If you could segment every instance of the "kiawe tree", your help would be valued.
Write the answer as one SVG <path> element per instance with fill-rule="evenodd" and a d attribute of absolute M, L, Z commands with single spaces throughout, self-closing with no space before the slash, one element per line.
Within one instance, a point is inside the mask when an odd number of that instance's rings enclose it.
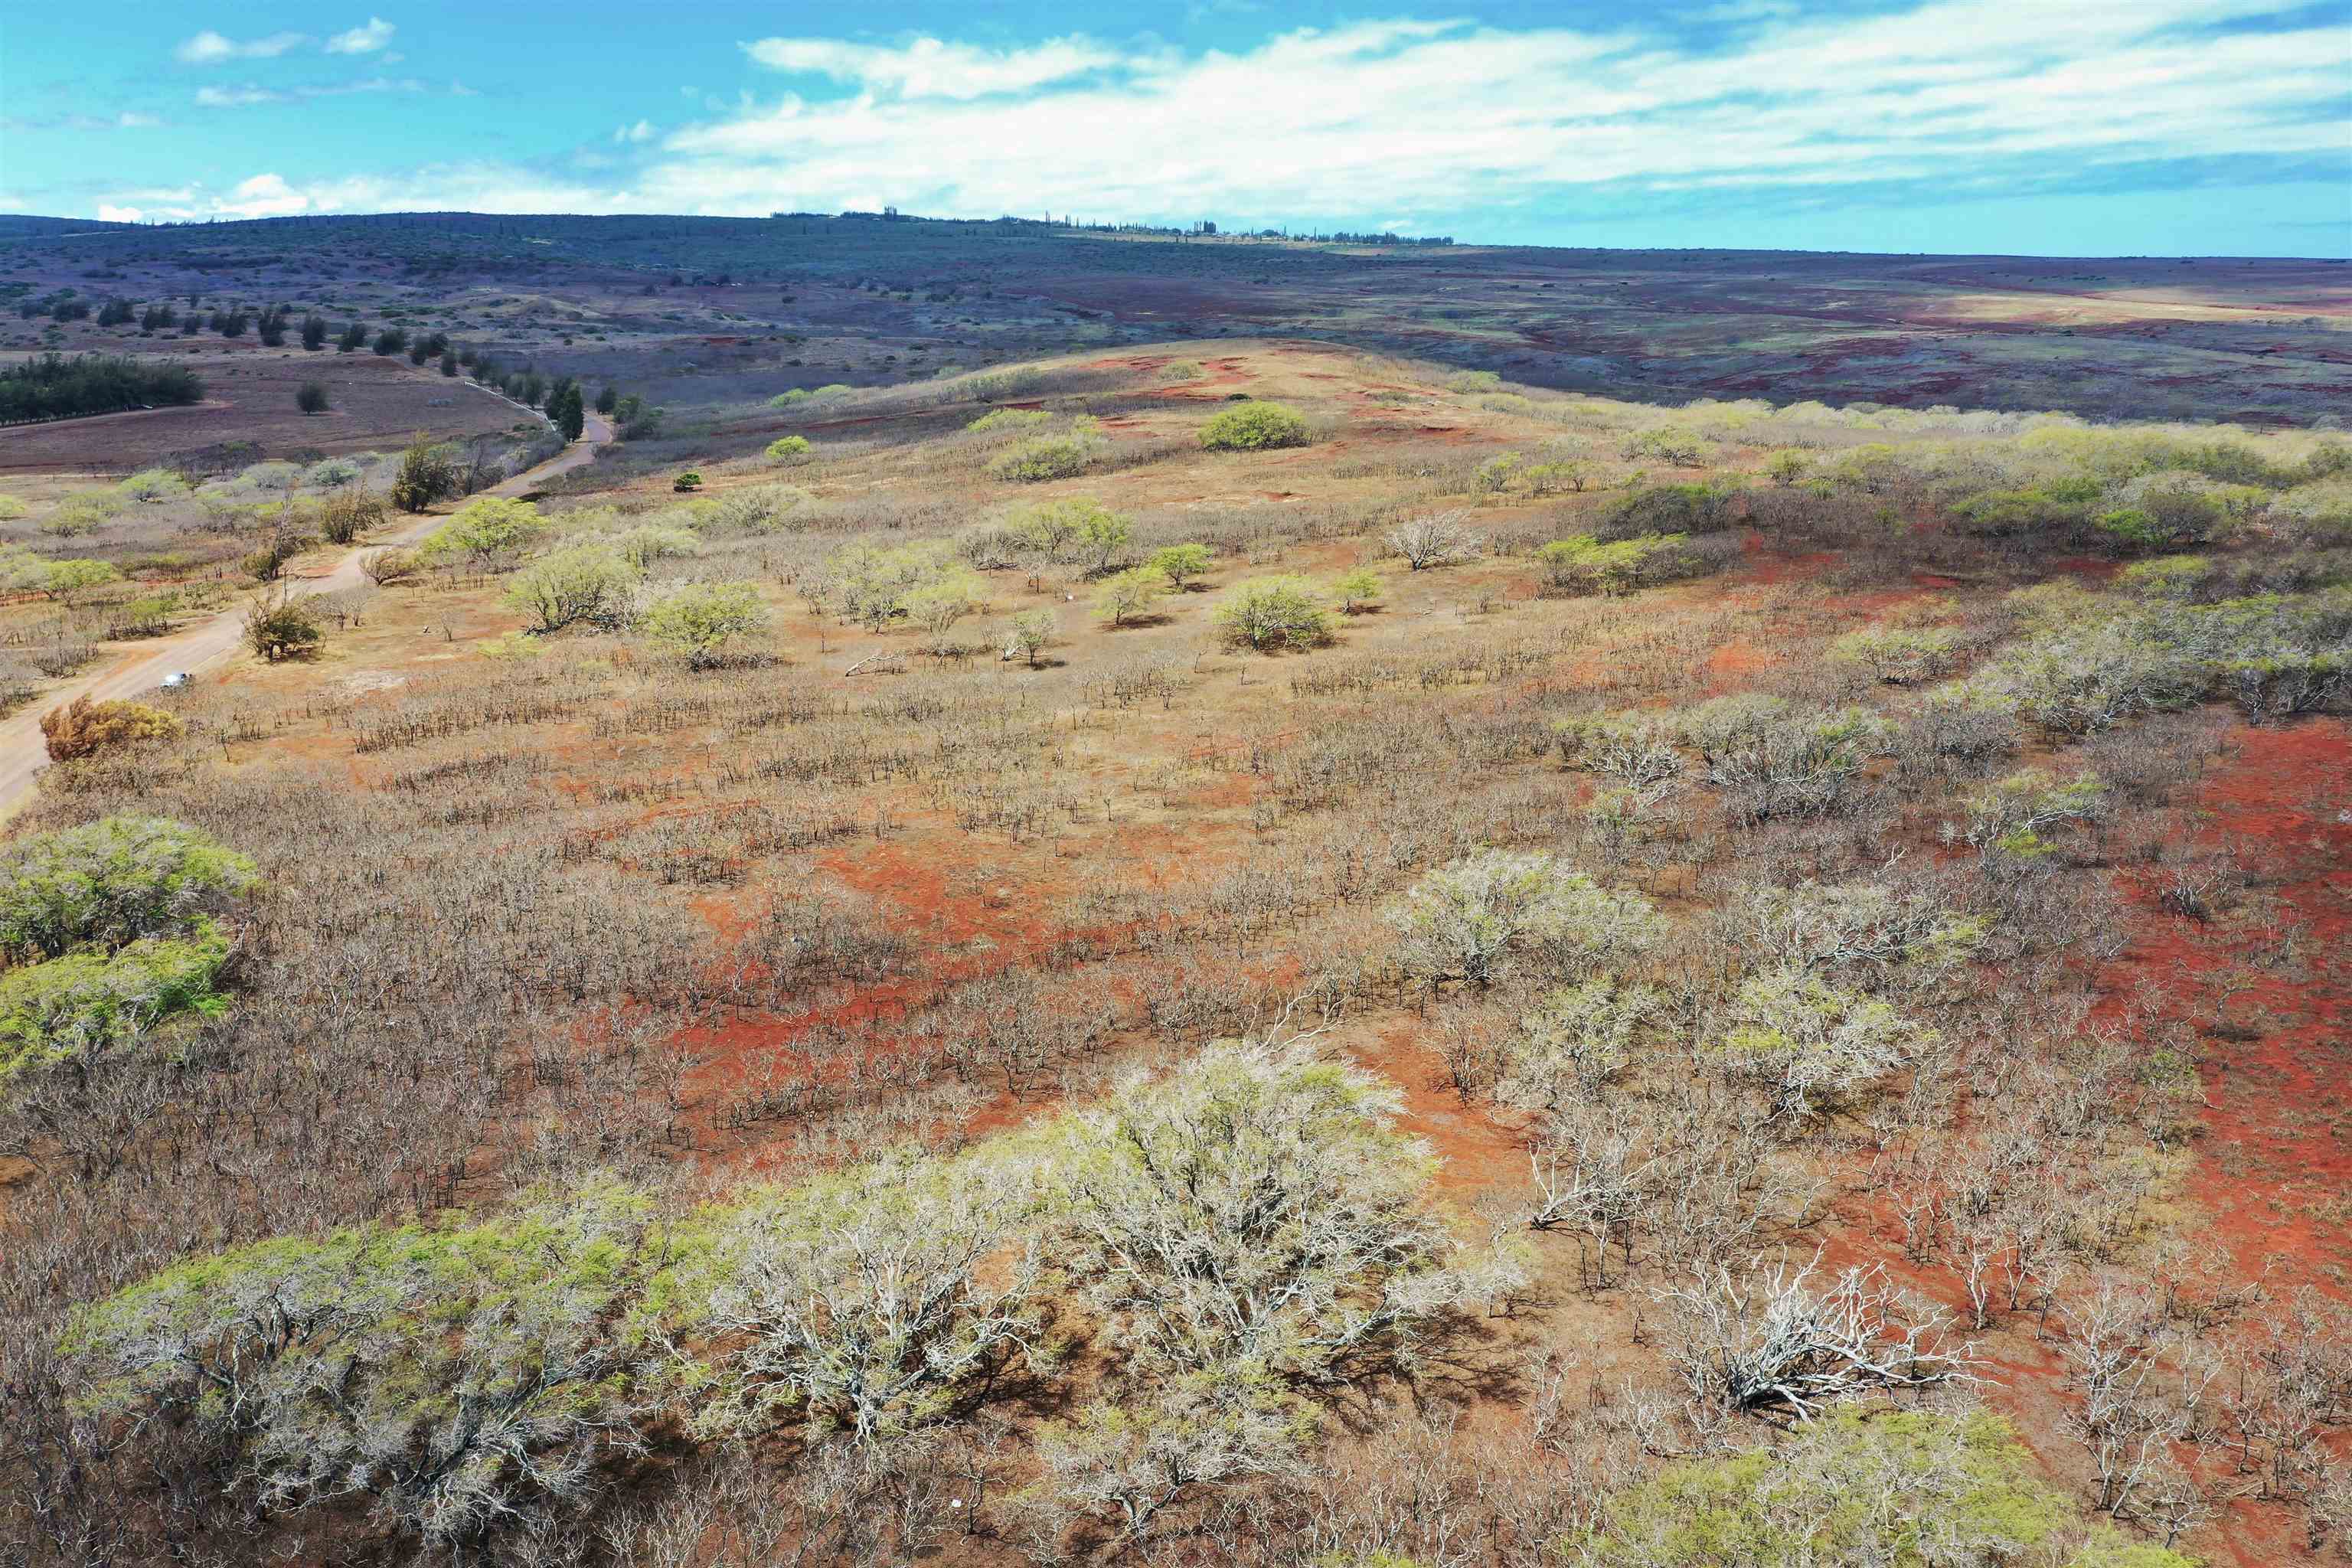
<path fill-rule="evenodd" d="M 257 1504 L 287 1511 L 354 1500 L 383 1523 L 446 1549 L 578 1502 L 593 1491 L 606 1454 L 643 1447 L 637 1422 L 652 1408 L 664 1352 L 639 1314 L 656 1255 L 646 1194 L 602 1177 L 573 1190 L 541 1189 L 514 1210 L 488 1220 L 362 1227 L 257 1243 L 180 1264 L 74 1315 L 60 1346 L 83 1378 L 82 1404 L 97 1418 L 127 1425 L 166 1419 L 221 1453 Z"/>

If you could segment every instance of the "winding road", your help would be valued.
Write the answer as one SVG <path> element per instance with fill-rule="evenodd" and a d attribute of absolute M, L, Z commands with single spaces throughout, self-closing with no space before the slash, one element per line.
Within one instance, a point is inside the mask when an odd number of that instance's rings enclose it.
<path fill-rule="evenodd" d="M 30 797 L 37 773 L 48 761 L 39 720 L 47 710 L 84 697 L 98 700 L 133 697 L 155 690 L 165 677 L 175 672 L 195 672 L 234 653 L 242 646 L 245 611 L 240 605 L 160 638 L 145 641 L 100 671 L 42 694 L 17 714 L 0 721 L 0 820 L 11 815 Z M 414 543 L 446 520 L 440 515 L 423 515 L 392 532 L 350 549 L 324 569 L 289 573 L 291 582 L 312 593 L 331 593 L 362 584 L 361 559 L 370 550 Z M 611 420 L 588 411 L 583 437 L 546 461 L 480 493 L 497 496 L 519 496 L 593 459 L 596 450 L 614 438 Z"/>

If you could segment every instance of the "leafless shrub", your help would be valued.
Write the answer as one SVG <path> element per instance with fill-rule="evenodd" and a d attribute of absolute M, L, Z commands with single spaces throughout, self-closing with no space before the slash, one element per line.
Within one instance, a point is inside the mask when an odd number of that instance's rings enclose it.
<path fill-rule="evenodd" d="M 1924 1388 L 1972 1377 L 1969 1351 L 1946 1351 L 1942 1313 L 1910 1300 L 1885 1283 L 1882 1269 L 1849 1268 L 1821 1295 L 1807 1288 L 1817 1260 L 1791 1272 L 1785 1260 L 1768 1273 L 1739 1280 L 1725 1267 L 1698 1270 L 1694 1282 L 1658 1293 L 1682 1320 L 1680 1338 L 1667 1352 L 1683 1378 L 1694 1415 L 1704 1427 L 1730 1414 L 1748 1414 L 1782 1422 L 1810 1419 L 1837 1401 L 1884 1390 Z"/>
<path fill-rule="evenodd" d="M 1455 510 L 1399 524 L 1386 535 L 1386 542 L 1393 552 L 1404 558 L 1410 570 L 1416 572 L 1476 559 L 1484 552 L 1486 542 L 1483 537 L 1466 526 L 1467 510 Z"/>

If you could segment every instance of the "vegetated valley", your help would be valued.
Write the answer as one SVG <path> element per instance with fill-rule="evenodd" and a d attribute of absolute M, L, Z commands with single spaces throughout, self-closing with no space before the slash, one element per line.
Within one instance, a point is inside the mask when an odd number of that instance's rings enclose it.
<path fill-rule="evenodd" d="M 2280 263 L 2174 287 L 2119 275 L 2070 295 L 2100 330 L 2004 318 L 1989 261 L 1906 260 L 1904 288 L 1945 289 L 1943 326 L 1881 353 L 1735 331 L 1672 305 L 1670 279 L 1726 313 L 1788 306 L 1791 276 L 1895 263 L 1203 241 L 796 217 L 789 221 L 488 219 L 6 233 L 19 325 L 0 454 L 0 667 L 13 765 L 0 870 L 0 1551 L 8 1563 L 1249 1564 L 1268 1568 L 1871 1564 L 2251 1568 L 2352 1553 L 2352 441 L 2338 432 L 2345 293 Z M 1510 294 L 1572 280 L 1535 331 Z"/>

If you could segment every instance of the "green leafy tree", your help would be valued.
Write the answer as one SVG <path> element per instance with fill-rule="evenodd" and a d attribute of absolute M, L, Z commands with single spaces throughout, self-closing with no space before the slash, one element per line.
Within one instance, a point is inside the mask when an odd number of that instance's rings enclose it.
<path fill-rule="evenodd" d="M 598 392 L 593 404 L 594 410 L 600 415 L 610 416 L 615 412 L 619 399 L 617 389 L 610 385 L 605 385 Z"/>
<path fill-rule="evenodd" d="M 74 1314 L 59 1345 L 82 1379 L 82 1408 L 127 1426 L 164 1419 L 226 1455 L 258 1505 L 281 1511 L 354 1500 L 383 1523 L 446 1549 L 578 1503 L 593 1489 L 606 1454 L 643 1448 L 638 1424 L 650 1409 L 662 1352 L 639 1328 L 655 1256 L 646 1195 L 606 1179 L 567 1192 L 540 1190 L 514 1210 L 485 1221 L 365 1227 L 257 1243 L 178 1265 Z"/>
<path fill-rule="evenodd" d="M 1097 616 L 1112 626 L 1119 626 L 1150 611 L 1171 590 L 1165 576 L 1149 567 L 1136 567 L 1115 574 L 1101 582 L 1094 602 Z"/>
<path fill-rule="evenodd" d="M 576 384 L 569 384 L 552 399 L 550 413 L 559 433 L 567 443 L 578 440 L 585 431 L 585 414 L 582 391 Z"/>
<path fill-rule="evenodd" d="M 730 641 L 762 630 L 770 621 L 767 608 L 753 583 L 686 584 L 655 599 L 646 609 L 639 622 L 641 629 L 655 641 L 685 655 L 690 662 L 699 667 L 714 661 Z"/>
<path fill-rule="evenodd" d="M 535 504 L 526 500 L 499 497 L 480 497 L 454 514 L 422 542 L 416 553 L 429 564 L 462 560 L 478 568 L 487 567 L 528 545 L 546 532 L 550 524 Z"/>
<path fill-rule="evenodd" d="M 1306 578 L 1284 574 L 1244 581 L 1228 590 L 1211 616 L 1229 641 L 1262 651 L 1275 647 L 1304 647 L 1321 642 L 1328 635 L 1328 616 L 1322 596 Z"/>
<path fill-rule="evenodd" d="M 404 329 L 388 325 L 377 333 L 373 343 L 373 352 L 380 356 L 388 357 L 403 351 L 408 343 L 408 334 Z"/>
<path fill-rule="evenodd" d="M 793 464 L 807 461 L 812 450 L 812 445 L 804 436 L 786 435 L 769 444 L 764 454 L 771 460 L 785 464 Z"/>
<path fill-rule="evenodd" d="M 1290 407 L 1278 403 L 1255 401 L 1229 407 L 1212 416 L 1202 426 L 1199 437 L 1202 447 L 1211 450 L 1251 450 L 1307 446 L 1310 433 L 1306 419 Z"/>
<path fill-rule="evenodd" d="M 1376 572 L 1367 567 L 1360 567 L 1342 574 L 1333 584 L 1333 594 L 1343 613 L 1352 616 L 1360 614 L 1380 603 L 1384 594 L 1384 583 Z"/>
<path fill-rule="evenodd" d="M 354 321 L 349 322 L 338 337 L 337 345 L 339 352 L 345 353 L 354 352 L 366 344 L 368 333 L 364 323 Z"/>
<path fill-rule="evenodd" d="M 1051 644 L 1058 630 L 1052 611 L 1039 609 L 1019 613 L 1012 617 L 1007 629 L 1007 653 L 1020 652 L 1033 669 L 1038 666 L 1040 654 Z"/>
<path fill-rule="evenodd" d="M 46 562 L 27 584 L 50 599 L 69 604 L 77 595 L 89 589 L 122 581 L 121 570 L 107 561 L 81 558 L 67 558 Z"/>
<path fill-rule="evenodd" d="M 1153 552 L 1146 563 L 1165 577 L 1172 586 L 1180 590 L 1191 580 L 1202 574 L 1208 570 L 1212 561 L 1212 552 L 1206 545 L 1188 542 L 1166 546 Z"/>
<path fill-rule="evenodd" d="M 305 350 L 314 352 L 322 349 L 329 334 L 329 325 L 325 319 L 315 312 L 305 315 L 300 326 L 300 341 Z"/>
<path fill-rule="evenodd" d="M 179 1017 L 216 1013 L 225 1005 L 215 986 L 229 951 L 229 941 L 215 917 L 257 885 L 252 864 L 182 823 L 155 817 L 113 816 L 79 827 L 20 838 L 0 860 L 0 957 L 11 965 L 0 971 L 0 1084 L 37 1069 L 74 1063 L 124 1047 Z"/>
<path fill-rule="evenodd" d="M 247 612 L 244 626 L 245 640 L 257 655 L 272 663 L 310 651 L 323 640 L 323 628 L 309 600 L 279 595 L 259 597 Z"/>
<path fill-rule="evenodd" d="M 417 437 L 405 450 L 390 491 L 393 503 L 401 510 L 413 513 L 423 511 L 436 502 L 458 492 L 463 479 L 455 457 L 445 447 Z"/>
<path fill-rule="evenodd" d="M 33 1070 L 87 1060 L 147 1037 L 160 1026 L 179 1017 L 216 1016 L 226 1007 L 215 984 L 229 954 L 229 940 L 211 920 L 197 917 L 187 937 L 144 937 L 110 952 L 87 951 L 0 972 L 0 1087 Z"/>
<path fill-rule="evenodd" d="M 110 951 L 147 937 L 177 934 L 196 915 L 220 910 L 258 885 L 254 863 L 191 826 L 170 818 L 126 815 L 105 817 L 78 827 L 23 836 L 0 847 L 0 958 L 32 963 L 86 949 Z"/>
<path fill-rule="evenodd" d="M 305 382 L 299 387 L 296 396 L 298 409 L 308 416 L 326 413 L 330 407 L 329 395 L 323 384 L 314 382 Z"/>
<path fill-rule="evenodd" d="M 531 617 L 534 630 L 550 634 L 582 621 L 610 627 L 626 620 L 642 574 L 607 545 L 588 542 L 556 550 L 517 573 L 502 596 L 503 604 Z"/>

